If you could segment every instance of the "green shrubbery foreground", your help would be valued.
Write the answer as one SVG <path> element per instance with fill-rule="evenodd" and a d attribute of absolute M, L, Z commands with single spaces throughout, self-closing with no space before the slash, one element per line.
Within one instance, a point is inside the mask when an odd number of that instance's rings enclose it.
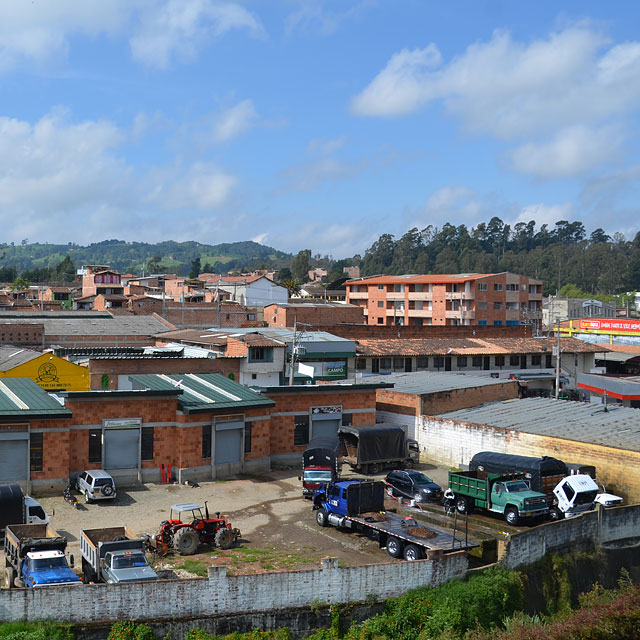
<path fill-rule="evenodd" d="M 632 585 L 625 574 L 616 590 L 605 590 L 598 585 L 591 591 L 579 597 L 579 608 L 572 610 L 565 600 L 558 611 L 547 616 L 528 616 L 522 613 L 525 595 L 524 576 L 521 572 L 492 568 L 473 575 L 466 581 L 455 580 L 437 588 L 422 588 L 386 602 L 384 612 L 361 623 L 348 626 L 351 607 L 347 605 L 331 607 L 331 627 L 317 632 L 307 640 L 617 640 L 636 640 L 640 626 L 640 587 Z M 70 640 L 74 638 L 69 626 L 51 623 L 6 623 L 0 626 L 0 640 Z M 291 636 L 288 630 L 240 633 L 223 636 L 212 635 L 200 629 L 193 629 L 181 640 L 290 640 Z M 114 623 L 108 640 L 158 640 L 149 626 L 132 622 Z M 180 640 L 169 634 L 170 640 Z"/>

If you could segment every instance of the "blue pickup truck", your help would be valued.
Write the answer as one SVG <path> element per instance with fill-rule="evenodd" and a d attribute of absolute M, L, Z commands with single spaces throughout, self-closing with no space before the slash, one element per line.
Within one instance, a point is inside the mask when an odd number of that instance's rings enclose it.
<path fill-rule="evenodd" d="M 41 524 L 27 524 L 25 525 L 7 525 L 4 546 L 6 565 L 6 581 L 9 588 L 14 586 L 32 588 L 54 585 L 81 585 L 81 579 L 73 572 L 68 563 L 65 553 L 67 540 L 47 525 Z M 70 561 L 73 565 L 73 556 Z"/>
<path fill-rule="evenodd" d="M 333 482 L 322 485 L 313 495 L 313 508 L 316 512 L 316 523 L 322 527 L 330 526 L 358 531 L 378 542 L 380 548 L 385 548 L 391 557 L 412 561 L 430 557 L 435 554 L 456 551 L 476 545 L 465 543 L 448 534 L 431 529 L 420 524 L 411 516 L 405 517 L 390 511 L 386 511 L 384 505 L 385 485 L 382 481 L 362 480 L 355 479 Z"/>

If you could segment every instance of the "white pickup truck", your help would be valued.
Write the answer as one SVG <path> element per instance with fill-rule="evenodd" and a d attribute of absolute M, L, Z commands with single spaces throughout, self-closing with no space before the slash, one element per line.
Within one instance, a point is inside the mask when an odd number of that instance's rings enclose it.
<path fill-rule="evenodd" d="M 550 510 L 550 517 L 555 520 L 565 517 L 570 517 L 578 515 L 594 508 L 597 503 L 607 507 L 618 505 L 624 501 L 621 497 L 606 493 L 599 493 L 600 489 L 598 485 L 590 475 L 584 474 L 568 475 L 560 481 L 552 490 L 555 497 L 554 504 Z"/>

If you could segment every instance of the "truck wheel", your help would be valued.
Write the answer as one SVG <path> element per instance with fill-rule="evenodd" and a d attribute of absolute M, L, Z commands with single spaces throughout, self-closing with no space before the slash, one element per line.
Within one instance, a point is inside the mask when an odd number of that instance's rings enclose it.
<path fill-rule="evenodd" d="M 378 463 L 374 463 L 369 465 L 368 469 L 368 473 L 372 475 L 376 474 L 380 472 L 382 468 L 382 465 Z"/>
<path fill-rule="evenodd" d="M 8 566 L 5 571 L 5 586 L 7 589 L 11 589 L 15 586 L 14 581 L 14 569 L 12 566 Z"/>
<path fill-rule="evenodd" d="M 458 512 L 462 514 L 470 512 L 470 503 L 466 497 L 457 497 L 455 503 L 456 508 Z"/>
<path fill-rule="evenodd" d="M 412 544 L 407 544 L 404 549 L 404 559 L 407 561 L 413 561 L 418 560 L 423 558 L 422 549 L 416 545 Z"/>
<path fill-rule="evenodd" d="M 549 516 L 550 520 L 554 521 L 558 521 L 561 517 L 561 513 L 557 507 L 552 507 L 549 512 Z"/>
<path fill-rule="evenodd" d="M 196 553 L 199 545 L 199 534 L 194 530 L 187 527 L 183 527 L 177 531 L 177 532 L 174 536 L 174 546 L 180 555 L 192 555 Z"/>
<path fill-rule="evenodd" d="M 326 527 L 328 524 L 327 512 L 324 508 L 320 508 L 316 513 L 316 520 L 317 524 L 321 527 Z"/>
<path fill-rule="evenodd" d="M 512 526 L 516 526 L 518 522 L 519 518 L 517 510 L 512 507 L 506 509 L 505 514 L 505 519 L 508 524 Z"/>
<path fill-rule="evenodd" d="M 414 466 L 414 461 L 410 459 L 406 459 L 404 463 L 404 468 L 408 470 L 412 469 Z"/>
<path fill-rule="evenodd" d="M 391 557 L 398 558 L 402 556 L 403 548 L 402 542 L 398 538 L 392 537 L 388 537 L 386 546 L 387 552 Z"/>
<path fill-rule="evenodd" d="M 229 549 L 233 544 L 234 540 L 234 536 L 231 530 L 225 528 L 218 531 L 215 536 L 215 545 L 221 549 Z"/>

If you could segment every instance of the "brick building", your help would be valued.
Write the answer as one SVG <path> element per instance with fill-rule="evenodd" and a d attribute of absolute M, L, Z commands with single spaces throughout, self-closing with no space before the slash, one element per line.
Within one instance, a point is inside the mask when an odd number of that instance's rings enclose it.
<path fill-rule="evenodd" d="M 488 325 L 503 326 L 540 322 L 542 309 L 542 282 L 536 279 L 505 272 L 497 274 L 409 275 L 397 276 L 376 276 L 347 281 L 347 303 L 362 305 L 368 324 L 383 325 Z"/>
<path fill-rule="evenodd" d="M 364 324 L 363 308 L 357 305 L 338 303 L 316 303 L 286 303 L 267 305 L 264 309 L 264 321 L 271 327 L 293 327 L 295 322 L 303 323 L 309 325 L 327 327 L 340 323 L 347 323 Z"/>

